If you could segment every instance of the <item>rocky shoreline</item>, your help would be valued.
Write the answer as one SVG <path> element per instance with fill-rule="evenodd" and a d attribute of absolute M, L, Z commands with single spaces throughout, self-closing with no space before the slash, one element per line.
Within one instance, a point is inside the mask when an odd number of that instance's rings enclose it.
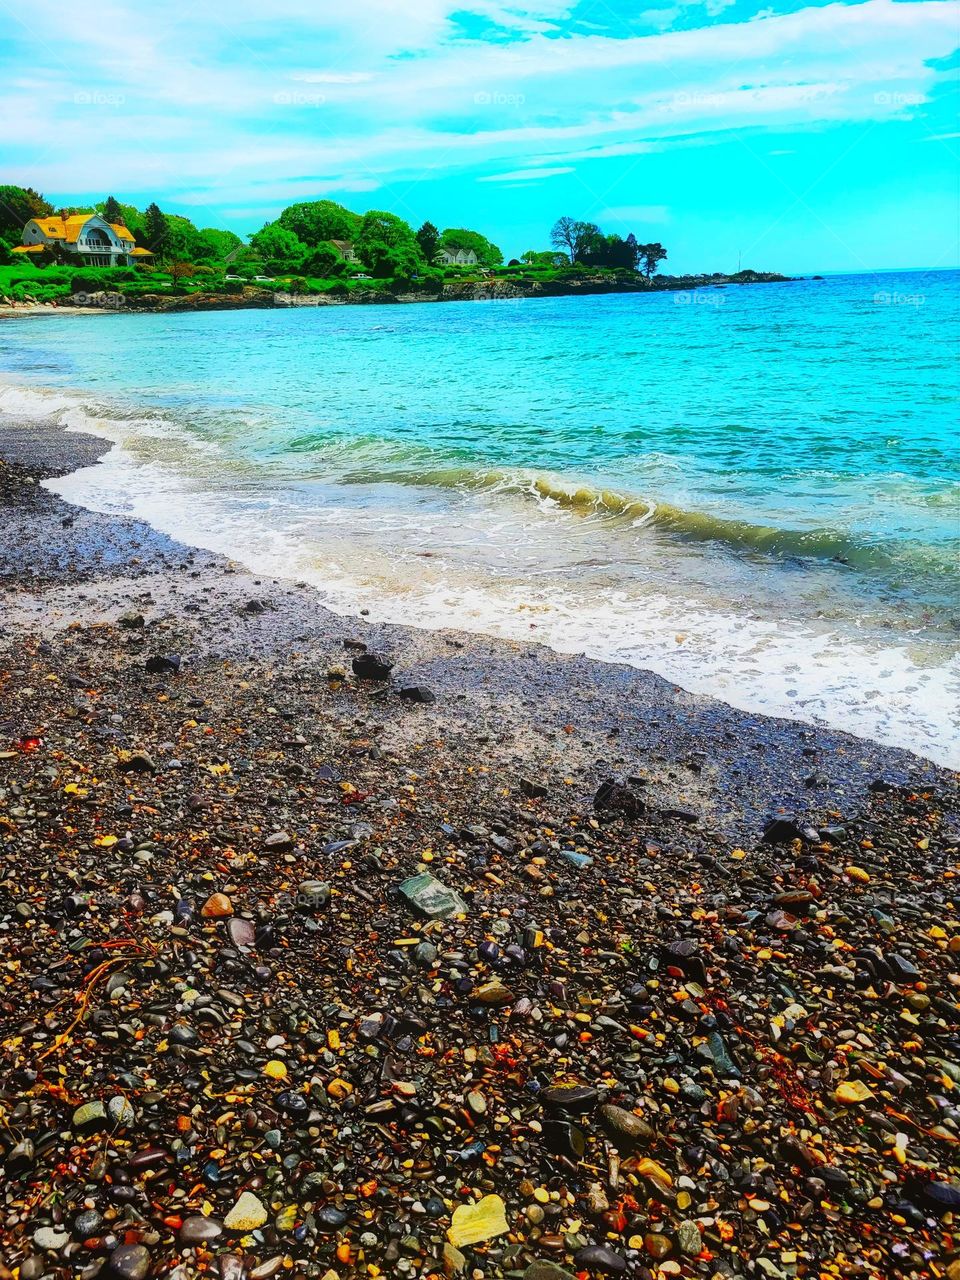
<path fill-rule="evenodd" d="M 241 293 L 145 294 L 127 298 L 122 292 L 104 291 L 74 295 L 62 304 L 26 302 L 17 304 L 0 298 L 0 314 L 123 309 L 134 312 L 182 312 L 360 305 L 402 305 L 467 301 L 486 302 L 515 302 L 530 298 L 576 297 L 631 293 L 683 292 L 770 283 L 788 283 L 792 279 L 775 273 L 745 272 L 741 276 L 707 275 L 675 277 L 667 276 L 638 281 L 593 279 L 545 281 L 498 279 L 478 283 L 446 284 L 438 294 L 411 290 L 400 293 L 370 287 L 345 293 L 293 294 L 249 285 Z"/>
<path fill-rule="evenodd" d="M 104 1280 L 422 1277 L 861 1277 L 960 1277 L 960 1001 L 960 828 L 956 776 L 910 755 L 816 728 L 739 713 L 647 674 L 522 646 L 333 617 L 297 584 L 264 580 L 131 521 L 77 510 L 42 488 L 42 478 L 96 462 L 104 442 L 41 425 L 0 424 L 0 829 L 3 833 L 0 1148 L 5 1163 L 2 1280 L 104 1276 Z"/>

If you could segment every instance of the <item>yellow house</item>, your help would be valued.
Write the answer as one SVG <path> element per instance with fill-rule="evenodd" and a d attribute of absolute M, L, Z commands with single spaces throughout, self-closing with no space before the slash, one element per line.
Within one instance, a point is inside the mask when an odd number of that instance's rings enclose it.
<path fill-rule="evenodd" d="M 21 245 L 14 248 L 13 253 L 38 254 L 50 248 L 64 256 L 69 255 L 92 266 L 103 267 L 132 265 L 139 261 L 151 259 L 154 255 L 149 250 L 136 246 L 132 233 L 124 225 L 108 223 L 100 214 L 77 214 L 64 218 L 55 216 L 32 219 L 24 226 Z"/>

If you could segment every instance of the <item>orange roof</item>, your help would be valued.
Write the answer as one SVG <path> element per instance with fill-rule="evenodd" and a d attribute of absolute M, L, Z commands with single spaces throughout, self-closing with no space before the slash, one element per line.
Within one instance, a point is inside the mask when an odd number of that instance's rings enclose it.
<path fill-rule="evenodd" d="M 64 231 L 62 238 L 69 243 L 75 243 L 83 226 L 95 215 L 88 214 L 73 215 L 63 220 Z"/>
<path fill-rule="evenodd" d="M 154 256 L 153 252 L 148 249 L 137 246 L 131 252 L 132 256 Z"/>
<path fill-rule="evenodd" d="M 75 243 L 84 227 L 92 218 L 102 216 L 88 213 L 89 214 L 72 215 L 61 222 L 60 220 L 45 220 L 51 223 L 59 223 L 60 228 L 59 232 L 44 230 L 46 235 L 55 235 L 69 243 Z M 134 238 L 131 232 L 122 224 L 106 224 L 110 226 L 119 239 L 133 242 Z"/>
<path fill-rule="evenodd" d="M 64 224 L 63 220 L 58 217 L 41 218 L 33 219 L 46 236 L 53 238 L 63 238 L 65 233 Z"/>
<path fill-rule="evenodd" d="M 18 253 L 41 253 L 45 251 L 46 246 L 41 244 L 25 246 L 27 245 L 14 246 L 11 252 Z"/>

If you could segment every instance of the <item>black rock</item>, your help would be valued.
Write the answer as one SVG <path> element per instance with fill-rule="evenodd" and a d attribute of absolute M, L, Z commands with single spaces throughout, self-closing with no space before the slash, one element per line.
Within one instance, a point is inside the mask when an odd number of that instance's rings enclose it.
<path fill-rule="evenodd" d="M 75 1238 L 83 1240 L 96 1236 L 100 1229 L 103 1220 L 100 1213 L 93 1209 L 80 1211 L 74 1220 L 73 1231 Z"/>
<path fill-rule="evenodd" d="M 594 1109 L 598 1098 L 598 1091 L 591 1086 L 575 1085 L 557 1085 L 549 1086 L 541 1090 L 538 1097 L 542 1104 L 550 1108 L 561 1110 L 574 1114 L 584 1114 Z"/>
<path fill-rule="evenodd" d="M 148 673 L 155 674 L 175 674 L 180 670 L 181 658 L 177 655 L 153 655 L 146 660 L 145 668 Z"/>
<path fill-rule="evenodd" d="M 194 1214 L 185 1218 L 179 1230 L 178 1241 L 181 1246 L 190 1246 L 214 1240 L 218 1238 L 223 1232 L 222 1224 L 215 1218 Z"/>
<path fill-rule="evenodd" d="M 333 1205 L 328 1204 L 322 1207 L 316 1214 L 317 1227 L 322 1231 L 330 1232 L 338 1230 L 349 1220 L 349 1214 Z"/>
<path fill-rule="evenodd" d="M 407 701 L 418 703 L 427 704 L 436 702 L 436 696 L 432 690 L 424 686 L 407 686 L 400 689 L 399 694 L 400 698 Z"/>
<path fill-rule="evenodd" d="M 549 792 L 545 785 L 524 777 L 519 780 L 519 788 L 522 794 L 527 797 L 533 799 L 538 799 L 545 798 Z"/>
<path fill-rule="evenodd" d="M 886 963 L 893 975 L 894 981 L 903 984 L 911 984 L 920 980 L 921 974 L 918 968 L 909 960 L 898 953 L 893 953 L 886 957 Z"/>
<path fill-rule="evenodd" d="M 369 653 L 363 653 L 352 660 L 352 668 L 355 675 L 361 679 L 384 682 L 390 679 L 393 663 Z"/>
<path fill-rule="evenodd" d="M 932 1181 L 923 1186 L 921 1193 L 922 1200 L 929 1205 L 938 1213 L 955 1212 L 960 1211 L 960 1186 L 952 1183 Z"/>
<path fill-rule="evenodd" d="M 578 1270 L 597 1271 L 610 1275 L 622 1275 L 627 1269 L 627 1262 L 623 1257 L 605 1246 L 589 1246 L 578 1251 L 574 1256 L 574 1265 Z"/>
<path fill-rule="evenodd" d="M 120 1245 L 110 1256 L 109 1265 L 113 1274 L 123 1280 L 145 1280 L 151 1266 L 151 1255 L 145 1246 L 137 1244 Z"/>
<path fill-rule="evenodd" d="M 556 1155 L 564 1156 L 575 1162 L 579 1162 L 583 1157 L 585 1150 L 585 1135 L 580 1129 L 568 1122 L 559 1120 L 545 1120 L 543 1124 L 543 1135 L 546 1147 Z"/>
<path fill-rule="evenodd" d="M 786 844 L 798 839 L 802 839 L 802 829 L 792 820 L 781 818 L 776 818 L 767 823 L 762 835 L 762 842 L 770 844 Z"/>
<path fill-rule="evenodd" d="M 601 784 L 595 794 L 593 804 L 596 811 L 618 812 L 629 818 L 637 818 L 645 812 L 645 805 L 642 799 L 626 786 L 612 779 L 608 779 Z"/>

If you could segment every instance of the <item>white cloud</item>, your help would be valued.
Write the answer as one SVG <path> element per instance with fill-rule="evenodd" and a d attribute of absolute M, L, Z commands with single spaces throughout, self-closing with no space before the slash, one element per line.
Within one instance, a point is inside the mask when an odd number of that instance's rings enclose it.
<path fill-rule="evenodd" d="M 563 167 L 523 169 L 505 173 L 477 177 L 477 182 L 522 182 L 539 180 L 574 172 L 573 166 L 561 166 Z"/>
<path fill-rule="evenodd" d="M 191 202 L 250 206 L 328 192 L 364 190 L 458 168 L 510 166 L 482 181 L 524 184 L 597 161 L 715 140 L 731 129 L 792 130 L 916 115 L 936 80 L 930 62 L 954 52 L 956 6 L 948 0 L 870 0 L 853 6 L 836 3 L 740 22 L 614 39 L 598 32 L 554 34 L 574 6 L 566 0 L 417 0 L 356 0 L 337 9 L 308 0 L 275 0 L 267 9 L 252 0 L 233 0 L 228 18 L 190 0 L 175 0 L 149 14 L 119 0 L 105 0 L 95 19 L 56 0 L 34 0 L 13 73 L 0 62 L 0 116 L 17 123 L 5 141 L 8 171 L 44 190 L 71 193 L 108 185 L 119 191 L 181 193 Z M 497 43 L 468 39 L 457 16 L 467 11 L 509 29 L 514 38 Z"/>
<path fill-rule="evenodd" d="M 667 206 L 661 205 L 625 205 L 619 206 L 605 207 L 591 216 L 604 225 L 616 222 L 625 224 L 666 223 L 670 218 L 670 212 Z"/>

